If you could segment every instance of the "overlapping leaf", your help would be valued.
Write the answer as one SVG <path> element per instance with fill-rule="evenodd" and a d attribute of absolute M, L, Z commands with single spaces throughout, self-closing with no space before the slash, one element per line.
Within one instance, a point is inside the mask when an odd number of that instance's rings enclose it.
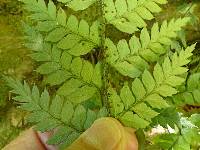
<path fill-rule="evenodd" d="M 150 0 L 146 1 L 142 0 L 115 0 L 117 1 L 111 0 L 103 0 L 104 6 L 104 15 L 106 19 L 107 23 L 114 25 L 116 28 L 123 32 L 125 32 L 131 34 L 138 30 L 138 28 L 142 28 L 146 26 L 145 20 L 152 20 L 154 17 L 152 13 L 157 13 L 161 11 L 161 9 L 158 4 L 165 4 L 168 2 L 165 0 Z"/>
<path fill-rule="evenodd" d="M 168 46 L 172 43 L 172 39 L 176 37 L 178 33 L 176 32 L 180 31 L 183 26 L 185 26 L 188 21 L 188 18 L 184 18 L 182 19 L 180 18 L 176 20 L 172 19 L 168 24 L 165 20 L 159 29 L 158 23 L 154 24 L 151 30 L 151 37 L 148 32 L 146 28 L 145 28 L 141 31 L 140 38 L 138 38 L 134 36 L 130 39 L 129 44 L 124 40 L 120 40 L 118 44 L 116 46 L 110 39 L 106 39 L 106 43 L 105 44 L 107 48 L 107 61 L 118 71 L 123 75 L 126 76 L 133 77 L 131 78 L 138 77 L 144 70 L 149 68 L 149 63 L 156 62 L 160 57 L 168 52 L 168 50 L 167 46 Z"/>
<path fill-rule="evenodd" d="M 183 66 L 189 63 L 189 59 L 192 55 L 192 51 L 194 50 L 195 45 L 186 48 L 186 50 L 182 50 L 178 56 L 176 52 L 171 59 L 166 57 L 162 65 L 158 64 L 154 67 L 153 76 L 149 71 L 145 70 L 141 77 L 142 78 L 136 78 L 132 83 L 131 88 L 125 83 L 124 87 L 120 90 L 120 97 L 115 90 L 111 88 L 110 91 L 110 95 L 109 99 L 111 107 L 111 112 L 113 116 L 117 118 L 123 123 L 127 126 L 130 126 L 136 128 L 144 128 L 148 126 L 153 118 L 159 114 L 159 113 L 154 110 L 168 107 L 168 105 L 165 100 L 165 97 L 172 96 L 178 92 L 176 87 L 181 85 L 186 80 L 180 76 L 187 72 L 187 69 Z"/>

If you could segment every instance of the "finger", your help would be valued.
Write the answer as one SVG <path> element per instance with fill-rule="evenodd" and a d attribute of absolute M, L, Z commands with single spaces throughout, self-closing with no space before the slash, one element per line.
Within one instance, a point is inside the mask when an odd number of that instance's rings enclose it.
<path fill-rule="evenodd" d="M 137 138 L 135 134 L 135 130 L 131 128 L 125 128 L 127 135 L 127 140 L 128 138 L 127 145 L 127 150 L 138 150 L 138 143 Z"/>
<path fill-rule="evenodd" d="M 124 128 L 120 123 L 120 122 L 113 118 L 102 118 L 97 120 L 96 120 L 92 126 L 85 132 L 69 147 L 65 150 L 79 150 L 77 149 L 86 150 L 137 150 L 138 148 L 138 143 L 134 133 L 134 130 L 130 128 Z"/>
<path fill-rule="evenodd" d="M 13 141 L 7 145 L 7 146 L 2 149 L 3 150 L 45 150 L 45 148 L 41 142 L 40 141 L 37 135 L 33 129 L 31 129 L 33 128 L 29 129 L 25 131 L 18 137 Z"/>
<path fill-rule="evenodd" d="M 52 136 L 53 132 L 48 132 L 40 133 L 42 132 L 37 132 L 37 134 L 40 140 L 44 146 L 46 150 L 57 150 L 57 147 L 52 145 L 48 145 L 47 143 L 48 139 Z"/>

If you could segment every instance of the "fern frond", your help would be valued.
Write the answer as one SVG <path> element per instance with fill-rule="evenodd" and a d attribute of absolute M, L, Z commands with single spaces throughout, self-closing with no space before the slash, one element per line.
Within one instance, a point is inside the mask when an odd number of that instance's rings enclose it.
<path fill-rule="evenodd" d="M 65 100 L 61 97 L 57 95 L 52 99 L 51 99 L 47 90 L 45 90 L 40 94 L 38 87 L 34 85 L 32 90 L 25 81 L 23 85 L 20 81 L 10 78 L 6 78 L 8 85 L 13 88 L 12 92 L 18 96 L 13 98 L 15 101 L 21 103 L 20 108 L 31 112 L 28 118 L 29 122 L 36 124 L 36 129 L 42 132 L 48 131 L 54 129 L 58 129 L 56 133 L 49 139 L 48 144 L 61 144 L 65 141 L 69 142 L 64 144 L 65 146 L 69 145 L 82 133 L 91 126 L 94 121 L 99 117 L 102 117 L 106 115 L 104 108 L 102 108 L 99 112 L 95 112 L 91 110 L 87 109 L 87 110 L 81 105 L 74 106 L 73 104 Z"/>
<path fill-rule="evenodd" d="M 171 60 L 167 56 L 161 66 L 158 62 L 154 68 L 153 75 L 148 71 L 146 69 L 140 78 L 136 78 L 132 83 L 131 89 L 126 83 L 123 87 L 120 92 L 120 97 L 114 89 L 110 88 L 110 95 L 109 99 L 111 107 L 111 115 L 119 119 L 124 125 L 129 126 L 136 128 L 144 128 L 148 126 L 153 118 L 159 114 L 155 109 L 160 109 L 168 107 L 168 105 L 165 100 L 166 97 L 171 96 L 178 93 L 176 87 L 181 85 L 186 80 L 180 76 L 187 72 L 185 65 L 189 64 L 189 59 L 192 55 L 192 51 L 194 50 L 195 45 L 186 48 L 186 50 L 182 50 L 178 56 L 175 52 Z"/>
<path fill-rule="evenodd" d="M 90 6 L 96 2 L 98 1 L 96 0 L 58 0 L 58 1 L 63 3 L 67 6 L 75 11 L 83 10 L 88 8 Z"/>
<path fill-rule="evenodd" d="M 151 30 L 151 37 L 148 32 L 146 28 L 145 28 L 141 31 L 140 38 L 134 36 L 130 39 L 129 44 L 124 40 L 120 40 L 118 44 L 116 46 L 110 39 L 106 39 L 106 43 L 105 44 L 107 48 L 107 61 L 117 70 L 123 75 L 128 76 L 134 78 L 134 77 L 138 77 L 144 70 L 149 68 L 149 63 L 156 62 L 160 57 L 168 52 L 168 46 L 172 44 L 172 39 L 177 37 L 178 31 L 180 31 L 182 27 L 186 25 L 189 19 L 190 18 L 180 18 L 176 20 L 172 19 L 168 24 L 167 21 L 164 21 L 159 29 L 158 23 L 154 24 Z M 128 67 L 123 67 L 126 66 Z"/>
<path fill-rule="evenodd" d="M 72 55 L 77 56 L 84 55 L 100 45 L 99 29 L 99 25 L 98 21 L 92 22 L 94 23 L 90 26 L 85 20 L 78 21 L 76 17 L 72 15 L 67 19 L 67 16 L 64 10 L 61 9 L 61 8 L 57 11 L 56 7 L 52 1 L 49 1 L 47 7 L 44 1 L 45 0 L 23 0 L 21 1 L 25 3 L 25 8 L 32 13 L 30 17 L 37 22 L 36 28 L 39 32 L 44 33 L 43 35 L 46 42 L 50 42 L 58 45 L 59 48 L 66 50 Z"/>
<path fill-rule="evenodd" d="M 30 17 L 34 20 L 39 21 L 43 20 L 44 21 L 51 21 L 55 23 L 54 21 L 56 21 L 57 17 L 56 12 L 56 10 L 57 12 L 56 7 L 52 1 L 50 0 L 47 6 L 46 5 L 45 1 L 43 0 L 19 0 L 25 4 L 24 7 L 28 11 L 33 13 Z"/>
<path fill-rule="evenodd" d="M 37 69 L 36 71 L 41 74 L 45 76 L 45 80 L 44 80 L 46 84 L 50 84 L 51 86 L 55 85 L 59 85 L 63 83 L 64 83 L 59 89 L 57 94 L 62 95 L 68 97 L 71 101 L 72 102 L 77 104 L 87 100 L 94 96 L 98 97 L 99 100 L 100 98 L 100 94 L 99 94 L 101 86 L 102 86 L 102 67 L 100 63 L 95 64 L 97 65 L 92 65 L 89 61 L 85 61 L 85 60 L 78 57 L 74 57 L 74 58 L 67 52 L 69 51 L 63 51 L 56 46 L 47 43 L 43 43 L 39 46 L 42 47 L 36 51 L 32 54 L 31 55 L 33 59 L 42 63 Z M 69 87 L 71 89 L 68 91 Z M 33 45 L 35 44 L 30 44 Z"/>
<path fill-rule="evenodd" d="M 172 102 L 177 105 L 182 105 L 182 106 L 187 104 L 191 105 L 195 105 L 199 106 L 200 104 L 200 73 L 195 73 L 197 74 L 193 74 L 188 77 L 187 83 L 185 87 L 184 91 L 181 92 L 176 95 L 175 94 L 172 98 Z"/>
<path fill-rule="evenodd" d="M 168 2 L 165 0 L 120 0 L 116 0 L 115 2 L 112 0 L 103 0 L 104 6 L 104 13 L 107 23 L 110 24 L 114 25 L 118 30 L 131 34 L 140 29 L 137 28 L 142 28 L 146 26 L 145 20 L 151 20 L 155 17 L 151 14 L 153 13 L 157 13 L 161 11 L 161 9 L 158 4 L 165 4 Z"/>
<path fill-rule="evenodd" d="M 170 107 L 163 109 L 160 111 L 159 110 L 159 115 L 152 119 L 152 121 L 151 126 L 155 126 L 160 125 L 165 128 L 169 128 L 167 127 L 169 126 L 174 129 L 175 129 L 175 125 L 179 126 L 180 122 L 180 116 L 177 111 L 175 107 Z"/>
<path fill-rule="evenodd" d="M 100 97 L 99 93 L 102 85 L 102 67 L 100 63 L 98 63 L 94 66 L 88 61 L 84 60 L 79 57 L 74 58 L 65 51 L 65 52 L 61 53 L 60 49 L 59 49 L 55 47 L 48 49 L 48 45 L 47 48 L 47 52 L 42 59 L 40 56 L 42 56 L 40 53 L 36 55 L 36 53 L 31 56 L 36 59 L 41 61 L 43 58 L 44 62 L 44 63 L 37 68 L 37 72 L 46 76 L 45 81 L 46 84 L 50 84 L 51 86 L 56 85 L 64 84 L 58 89 L 57 94 L 65 96 L 72 102 L 75 103 L 80 103 L 92 97 L 96 94 Z M 45 49 L 44 48 L 42 52 L 43 54 Z"/>
<path fill-rule="evenodd" d="M 181 130 L 177 133 L 167 133 L 158 135 L 153 138 L 153 143 L 154 143 L 160 147 L 161 149 L 166 150 L 172 149 L 177 150 L 188 150 L 192 148 L 193 149 L 198 149 L 199 145 L 199 137 L 200 139 L 199 131 L 200 129 L 196 126 L 189 120 L 193 117 L 187 118 L 183 118 L 183 116 L 180 120 L 180 124 L 181 128 L 178 130 Z"/>

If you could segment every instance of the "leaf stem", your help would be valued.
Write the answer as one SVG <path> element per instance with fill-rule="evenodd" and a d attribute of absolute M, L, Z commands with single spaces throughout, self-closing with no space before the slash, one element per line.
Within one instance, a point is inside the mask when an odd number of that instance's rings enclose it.
<path fill-rule="evenodd" d="M 103 13 L 104 8 L 103 7 L 104 5 L 102 0 L 98 0 L 98 8 L 100 8 L 99 11 L 100 15 L 99 20 L 101 26 L 100 26 L 101 28 L 99 29 L 100 31 L 101 42 L 100 47 L 100 54 L 102 58 L 102 72 L 103 76 L 102 74 L 103 79 L 102 80 L 103 82 L 103 86 L 101 94 L 102 100 L 102 105 L 106 108 L 109 113 L 110 114 L 108 98 L 107 94 L 108 84 L 108 65 L 105 59 L 105 41 L 106 37 L 105 33 L 106 29 L 106 21 L 104 17 L 104 11 Z"/>

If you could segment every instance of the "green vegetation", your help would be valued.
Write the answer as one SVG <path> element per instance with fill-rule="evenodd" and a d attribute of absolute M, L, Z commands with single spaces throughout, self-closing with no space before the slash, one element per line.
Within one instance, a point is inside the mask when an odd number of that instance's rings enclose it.
<path fill-rule="evenodd" d="M 4 80 L 1 81 L 0 105 L 2 109 L 1 115 L 2 137 L 9 137 L 3 139 L 0 146 L 2 147 L 12 139 L 22 130 L 32 125 L 36 125 L 36 129 L 43 132 L 58 129 L 56 133 L 48 140 L 48 144 L 57 145 L 62 149 L 69 145 L 82 133 L 89 128 L 94 121 L 100 117 L 109 116 L 118 119 L 123 125 L 137 129 L 137 134 L 140 144 L 140 149 L 159 150 L 196 150 L 200 148 L 200 123 L 199 109 L 200 103 L 199 44 L 199 14 L 198 10 L 200 6 L 198 1 L 186 2 L 182 0 L 173 1 L 161 0 L 59 0 L 52 1 L 36 0 L 21 0 L 21 2 L 14 2 L 10 1 L 6 2 L 2 1 L 0 5 L 5 6 L 4 13 L 16 21 L 8 21 L 2 16 L 1 27 L 6 29 L 1 31 L 0 60 L 1 64 L 0 71 Z M 151 135 L 147 133 L 159 125 L 166 129 L 166 133 Z M 15 106 L 19 106 L 21 115 L 13 123 L 12 112 L 17 111 Z M 18 33 L 23 27 L 24 38 Z M 12 10 L 17 11 L 18 15 L 12 15 Z M 17 32 L 14 26 L 19 27 Z M 174 132 L 169 131 L 171 126 Z M 16 22 L 22 19 L 22 23 Z M 20 43 L 24 42 L 25 47 Z M 10 93 L 8 88 L 12 89 Z"/>

